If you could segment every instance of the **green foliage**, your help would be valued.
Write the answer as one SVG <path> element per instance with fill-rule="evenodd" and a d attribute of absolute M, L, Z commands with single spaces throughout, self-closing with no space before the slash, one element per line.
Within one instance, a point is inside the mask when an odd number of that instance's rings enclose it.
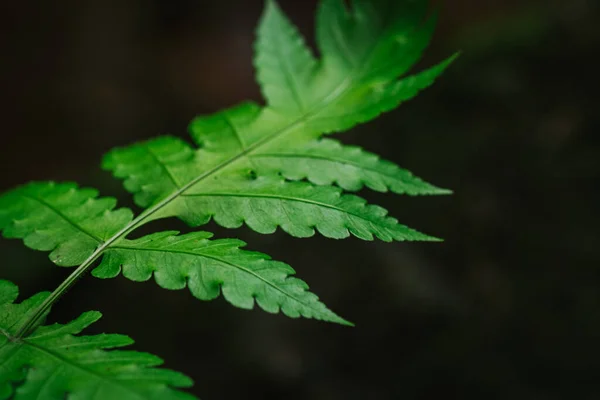
<path fill-rule="evenodd" d="M 120 274 L 133 281 L 155 280 L 160 287 L 173 290 L 188 287 L 194 297 L 212 301 L 220 294 L 237 308 L 252 309 L 255 303 L 268 312 L 348 324 L 319 301 L 290 266 L 259 253 L 242 250 L 246 243 L 233 239 L 210 240 L 212 233 L 158 232 L 132 241 L 127 237 L 139 227 L 156 219 L 176 217 L 195 228 L 212 220 L 225 228 L 236 228 L 244 224 L 259 233 L 274 233 L 278 227 L 294 237 L 308 237 L 318 233 L 338 240 L 352 235 L 363 240 L 437 240 L 400 224 L 383 209 L 345 191 L 356 191 L 364 187 L 383 192 L 414 195 L 446 194 L 450 191 L 435 187 L 399 167 L 357 147 L 345 146 L 322 135 L 346 130 L 394 108 L 429 85 L 452 62 L 453 57 L 425 71 L 398 79 L 419 59 L 432 34 L 435 20 L 427 17 L 425 1 L 354 0 L 350 9 L 343 0 L 322 0 L 317 17 L 317 45 L 322 57 L 317 60 L 298 32 L 273 1 L 268 1 L 257 35 L 255 66 L 266 105 L 244 103 L 213 115 L 197 117 L 189 127 L 195 147 L 178 138 L 166 136 L 111 151 L 103 160 L 103 167 L 122 180 L 142 211 L 136 218 L 130 209 L 115 209 L 115 198 L 98 198 L 98 192 L 69 183 L 30 183 L 0 196 L 0 229 L 5 237 L 22 239 L 32 249 L 50 252 L 50 259 L 61 267 L 78 267 L 51 295 L 41 294 L 15 305 L 16 287 L 8 282 L 1 282 L 0 334 L 0 398 L 8 398 L 18 383 L 15 399 L 56 398 L 68 394 L 69 398 L 187 398 L 168 387 L 184 387 L 190 382 L 179 374 L 148 368 L 159 364 L 156 358 L 141 353 L 107 352 L 103 349 L 129 344 L 129 338 L 113 335 L 86 337 L 73 336 L 99 318 L 99 313 L 88 313 L 66 325 L 39 326 L 50 308 L 81 275 L 92 269 L 94 277 L 111 278 Z"/>
<path fill-rule="evenodd" d="M 13 304 L 19 294 L 17 286 L 7 281 L 0 280 L 0 358 L 2 362 L 0 369 L 0 399 L 28 400 L 33 399 L 105 399 L 138 400 L 142 399 L 173 400 L 194 399 L 190 395 L 174 390 L 173 387 L 184 388 L 192 385 L 192 380 L 178 372 L 153 368 L 163 363 L 158 357 L 145 353 L 119 350 L 105 351 L 133 344 L 133 340 L 124 335 L 106 334 L 91 336 L 75 336 L 99 319 L 102 315 L 97 312 L 87 312 L 65 325 L 59 324 L 38 327 L 35 331 L 25 337 L 17 338 L 15 328 L 40 305 L 50 293 L 39 293 L 19 304 Z M 15 391 L 12 386 L 15 382 L 21 386 Z"/>
<path fill-rule="evenodd" d="M 271 260 L 264 254 L 239 249 L 246 244 L 237 239 L 207 240 L 213 235 L 204 231 L 178 236 L 178 232 L 162 232 L 134 240 L 124 240 L 107 250 L 100 266 L 92 272 L 94 276 L 102 278 L 116 277 L 122 270 L 124 276 L 134 281 L 146 281 L 154 274 L 157 284 L 166 289 L 181 289 L 187 285 L 194 296 L 202 300 L 211 300 L 218 297 L 220 291 L 231 304 L 244 309 L 252 309 L 255 300 L 260 307 L 268 312 L 276 313 L 281 309 L 283 313 L 291 317 L 301 316 L 345 324 L 350 324 L 326 308 L 313 293 L 307 292 L 308 287 L 303 281 L 289 276 L 295 273 L 291 267 L 283 263 Z"/>
<path fill-rule="evenodd" d="M 56 265 L 68 267 L 80 265 L 99 246 L 132 221 L 132 211 L 125 209 L 113 211 L 117 201 L 113 198 L 97 198 L 98 191 L 90 189 L 79 189 L 76 184 L 39 183 L 35 182 L 18 188 L 0 197 L 0 228 L 5 238 L 16 238 L 23 239 L 26 245 L 34 250 L 51 251 L 50 258 Z"/>

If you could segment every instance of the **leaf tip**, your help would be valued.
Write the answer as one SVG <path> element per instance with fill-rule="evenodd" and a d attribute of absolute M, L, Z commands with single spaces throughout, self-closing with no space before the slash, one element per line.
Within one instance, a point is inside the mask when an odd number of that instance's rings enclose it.
<path fill-rule="evenodd" d="M 450 189 L 437 187 L 436 186 L 432 186 L 432 189 L 430 193 L 432 195 L 450 195 L 454 194 L 454 191 Z"/>
<path fill-rule="evenodd" d="M 266 22 L 266 21 L 274 16 L 281 16 L 282 12 L 279 6 L 275 0 L 265 0 L 264 2 L 263 11 L 260 22 L 258 28 L 260 33 L 261 28 Z"/>
<path fill-rule="evenodd" d="M 343 326 L 353 328 L 356 326 L 355 324 L 340 317 L 339 320 L 340 321 L 335 321 L 339 324 Z"/>

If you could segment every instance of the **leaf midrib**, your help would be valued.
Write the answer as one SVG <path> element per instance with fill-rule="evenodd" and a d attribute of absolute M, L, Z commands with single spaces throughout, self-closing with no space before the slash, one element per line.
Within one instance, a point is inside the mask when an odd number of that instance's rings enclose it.
<path fill-rule="evenodd" d="M 301 154 L 285 153 L 262 153 L 254 155 L 251 157 L 262 158 L 305 158 L 328 161 L 351 166 L 356 168 L 370 171 L 387 177 L 394 180 L 403 181 L 401 179 L 389 172 L 378 169 L 374 166 L 368 166 L 354 161 L 328 156 L 308 154 Z M 400 168 L 398 168 L 399 171 L 404 171 Z"/>
<path fill-rule="evenodd" d="M 143 248 L 120 245 L 111 247 L 111 249 L 116 250 L 145 251 L 169 253 L 186 255 L 198 257 L 203 257 L 225 264 L 249 274 L 260 280 L 277 291 L 308 308 L 320 313 L 323 311 L 316 309 L 309 304 L 284 291 L 273 283 L 256 273 L 240 265 L 235 264 L 224 259 L 200 252 L 196 252 L 180 250 L 175 250 L 145 247 Z"/>
<path fill-rule="evenodd" d="M 20 194 L 25 198 L 36 202 L 47 208 L 56 214 L 75 229 L 86 235 L 99 243 L 103 243 L 103 240 L 90 232 L 89 232 L 66 215 L 57 208 L 42 199 L 26 194 Z"/>
<path fill-rule="evenodd" d="M 142 146 L 142 147 L 147 153 L 159 166 L 167 175 L 167 176 L 171 182 L 175 187 L 176 188 L 180 188 L 180 185 L 175 177 L 170 171 L 167 167 L 164 162 L 162 162 L 158 156 L 147 146 Z"/>
<path fill-rule="evenodd" d="M 217 192 L 211 192 L 208 193 L 183 194 L 182 197 L 208 197 L 212 196 L 219 197 L 219 196 L 226 197 L 244 197 L 261 198 L 283 200 L 315 205 L 321 207 L 331 209 L 339 212 L 343 214 L 348 214 L 360 219 L 364 220 L 375 225 L 375 221 L 351 211 L 345 210 L 334 205 L 308 199 L 283 195 L 256 194 L 254 193 L 239 193 Z M 391 228 L 380 223 L 376 223 L 387 229 L 391 229 Z M 385 219 L 387 216 L 383 216 Z"/>

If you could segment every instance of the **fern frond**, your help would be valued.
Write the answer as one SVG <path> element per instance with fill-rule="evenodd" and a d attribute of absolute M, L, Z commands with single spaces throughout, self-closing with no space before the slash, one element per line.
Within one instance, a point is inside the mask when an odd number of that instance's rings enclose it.
<path fill-rule="evenodd" d="M 189 378 L 175 371 L 154 368 L 162 364 L 162 360 L 154 355 L 133 351 L 111 350 L 132 344 L 133 340 L 124 335 L 104 334 L 89 336 L 75 336 L 102 317 L 98 312 L 86 312 L 70 323 L 42 326 L 26 337 L 18 339 L 14 336 L 22 321 L 42 303 L 49 293 L 40 293 L 18 304 L 14 303 L 18 295 L 18 287 L 11 282 L 0 280 L 0 387 L 0 399 L 28 400 L 35 399 L 60 399 L 179 400 L 190 400 L 196 397 L 175 389 L 190 387 L 193 383 Z"/>
<path fill-rule="evenodd" d="M 285 116 L 316 136 L 346 130 L 359 123 L 365 122 L 411 98 L 420 90 L 430 85 L 433 81 L 447 66 L 453 57 L 422 73 L 398 80 L 405 73 L 417 62 L 432 35 L 436 18 L 426 19 L 427 5 L 424 1 L 368 0 L 354 0 L 349 10 L 343 0 L 324 0 L 320 4 L 316 22 L 317 44 L 321 54 L 321 60 L 315 60 L 297 30 L 284 15 L 274 1 L 269 1 L 258 34 L 255 63 L 258 79 L 267 102 L 267 110 Z"/>
<path fill-rule="evenodd" d="M 317 45 L 323 57 L 323 74 L 329 76 L 339 76 L 341 72 L 354 75 L 354 79 L 366 82 L 393 80 L 405 73 L 417 62 L 431 38 L 435 25 L 435 17 L 427 19 L 427 1 L 379 0 L 352 0 L 350 8 L 346 7 L 345 0 L 322 0 L 317 16 Z"/>
<path fill-rule="evenodd" d="M 195 297 L 206 300 L 213 299 L 222 291 L 227 300 L 238 307 L 251 308 L 255 301 L 266 311 L 346 323 L 310 294 L 305 283 L 290 276 L 295 272 L 287 265 L 269 260 L 266 256 L 241 250 L 239 241 L 209 241 L 209 234 L 201 232 L 185 235 L 165 232 L 130 241 L 127 236 L 143 225 L 159 218 L 178 217 L 195 228 L 212 220 L 229 229 L 245 224 L 259 233 L 273 233 L 278 227 L 295 237 L 308 237 L 318 232 L 327 237 L 341 239 L 351 235 L 366 240 L 437 240 L 400 224 L 383 209 L 345 191 L 356 191 L 365 186 L 374 190 L 414 195 L 444 194 L 450 192 L 433 186 L 394 164 L 356 147 L 345 146 L 322 135 L 346 130 L 390 110 L 430 85 L 453 60 L 454 56 L 418 74 L 403 76 L 421 55 L 432 34 L 435 18 L 428 18 L 425 1 L 353 0 L 348 8 L 343 0 L 321 0 L 317 18 L 317 44 L 321 55 L 317 59 L 298 32 L 273 0 L 269 0 L 258 31 L 255 62 L 259 82 L 267 104 L 263 106 L 249 102 L 191 121 L 190 132 L 196 148 L 179 139 L 167 136 L 111 151 L 103 160 L 103 167 L 124 181 L 124 186 L 143 210 L 135 219 L 130 209 L 114 209 L 116 202 L 111 198 L 97 198 L 97 191 L 70 184 L 36 183 L 17 188 L 0 197 L 0 229 L 6 237 L 21 238 L 31 248 L 51 252 L 51 260 L 61 266 L 79 266 L 65 288 L 103 258 L 95 276 L 112 278 L 121 272 L 132 281 L 154 278 L 163 288 L 178 289 L 188 286 Z"/>
<path fill-rule="evenodd" d="M 212 216 L 219 225 L 229 228 L 236 228 L 245 223 L 256 232 L 267 234 L 275 232 L 278 226 L 294 237 L 310 237 L 317 231 L 326 237 L 338 239 L 346 238 L 351 234 L 363 240 L 373 240 L 374 236 L 386 242 L 409 240 L 436 240 L 398 223 L 396 219 L 387 216 L 387 211 L 379 206 L 369 205 L 362 198 L 352 195 L 343 195 L 341 189 L 325 186 L 316 186 L 303 182 L 289 182 L 279 177 L 267 175 L 250 178 L 239 177 L 235 174 L 225 179 L 217 179 L 191 190 L 163 209 L 162 216 L 177 215 L 193 226 L 206 224 Z"/>
<path fill-rule="evenodd" d="M 51 251 L 50 258 L 55 264 L 67 267 L 79 265 L 96 253 L 104 260 L 94 276 L 105 278 L 115 277 L 123 269 L 124 276 L 135 281 L 146 280 L 154 273 L 157 282 L 161 287 L 169 289 L 182 289 L 187 283 L 194 297 L 204 300 L 213 300 L 222 291 L 226 300 L 238 307 L 251 309 L 255 301 L 267 312 L 278 312 L 280 308 L 288 316 L 300 316 L 344 324 L 350 324 L 328 309 L 319 301 L 317 296 L 307 291 L 308 287 L 303 281 L 290 277 L 295 271 L 285 264 L 269 260 L 267 255 L 239 250 L 245 243 L 233 240 L 207 241 L 211 234 L 203 232 L 182 236 L 174 236 L 172 232 L 159 233 L 133 241 L 121 237 L 114 239 L 114 234 L 131 224 L 132 212 L 127 209 L 113 210 L 117 202 L 111 198 L 97 198 L 97 191 L 90 189 L 79 189 L 75 184 L 33 183 L 9 192 L 0 197 L 0 228 L 6 237 L 23 238 L 26 245 L 36 250 Z"/>
<path fill-rule="evenodd" d="M 258 170 L 275 171 L 281 173 L 286 179 L 295 181 L 306 179 L 316 185 L 326 186 L 335 184 L 347 191 L 358 191 L 365 186 L 373 190 L 381 192 L 391 191 L 397 194 L 420 195 L 431 195 L 450 194 L 449 190 L 436 187 L 415 176 L 410 172 L 389 161 L 380 159 L 376 154 L 367 152 L 357 146 L 345 146 L 336 140 L 328 139 L 310 141 L 303 146 L 295 148 L 273 148 L 266 152 L 260 152 L 251 156 L 252 161 Z"/>
<path fill-rule="evenodd" d="M 101 265 L 93 271 L 93 275 L 102 278 L 116 277 L 121 271 L 125 277 L 134 281 L 146 281 L 153 275 L 159 286 L 172 290 L 183 289 L 186 285 L 195 297 L 202 300 L 212 300 L 222 292 L 226 300 L 239 308 L 252 309 L 255 301 L 264 310 L 271 313 L 277 313 L 280 309 L 285 315 L 295 318 L 301 316 L 335 322 L 346 325 L 351 324 L 330 311 L 319 301 L 317 296 L 307 291 L 308 285 L 299 279 L 290 276 L 296 273 L 289 265 L 272 260 L 264 254 L 242 250 L 244 242 L 234 239 L 207 240 L 213 235 L 204 231 L 179 236 L 177 232 L 162 232 L 134 240 L 124 240 L 107 251 Z"/>
<path fill-rule="evenodd" d="M 337 240 L 351 235 L 364 240 L 438 240 L 402 225 L 382 208 L 344 191 L 356 191 L 366 187 L 377 191 L 413 195 L 433 195 L 450 193 L 425 182 L 398 166 L 364 150 L 322 137 L 327 134 L 343 132 L 393 109 L 433 83 L 456 56 L 414 75 L 405 75 L 418 60 L 432 36 L 436 16 L 428 18 L 426 1 L 370 0 L 326 0 L 321 0 L 316 23 L 319 58 L 313 54 L 296 28 L 273 0 L 269 0 L 258 30 L 254 63 L 266 105 L 248 102 L 192 121 L 189 128 L 195 147 L 179 139 L 167 136 L 110 151 L 103 159 L 103 167 L 122 180 L 142 212 L 136 216 L 128 208 L 116 209 L 116 199 L 98 197 L 98 192 L 69 183 L 32 183 L 0 195 L 0 229 L 5 237 L 22 239 L 29 248 L 50 252 L 50 259 L 59 266 L 78 267 L 52 294 L 42 293 L 15 305 L 18 291 L 14 284 L 0 280 L 0 399 L 190 399 L 189 395 L 175 389 L 192 385 L 188 378 L 173 371 L 154 369 L 162 361 L 145 353 L 106 350 L 131 344 L 129 337 L 118 335 L 75 336 L 101 316 L 92 311 L 65 325 L 40 326 L 52 305 L 87 271 L 100 278 L 125 277 L 136 282 L 153 278 L 161 288 L 173 290 L 186 288 L 199 300 L 212 300 L 221 293 L 232 305 L 249 310 L 255 303 L 268 312 L 352 325 L 328 309 L 287 264 L 275 261 L 263 254 L 244 250 L 245 243 L 234 239 L 211 240 L 212 233 L 158 232 L 134 240 L 127 237 L 149 221 L 176 216 L 195 228 L 211 221 L 233 229 L 245 224 L 258 233 L 273 233 L 278 227 L 295 237 L 308 237 L 318 233 Z"/>
<path fill-rule="evenodd" d="M 72 183 L 57 184 L 53 182 L 34 182 L 8 192 L 0 196 L 0 229 L 5 237 L 23 239 L 26 245 L 34 250 L 52 251 L 50 257 L 54 263 L 60 266 L 75 266 L 80 264 L 101 244 L 131 222 L 133 214 L 129 209 L 114 210 L 116 203 L 115 198 L 97 198 L 98 194 L 96 190 L 87 188 L 81 189 Z"/>
<path fill-rule="evenodd" d="M 255 46 L 256 56 L 254 63 L 257 70 L 257 78 L 261 85 L 263 95 L 269 104 L 284 113 L 301 114 L 307 111 L 312 101 L 312 79 L 318 68 L 318 62 L 296 28 L 282 13 L 274 1 L 268 1 L 266 9 L 261 20 L 257 34 L 258 38 Z"/>
<path fill-rule="evenodd" d="M 335 182 L 344 190 L 357 190 L 364 186 L 377 190 L 413 195 L 444 194 L 450 191 L 436 188 L 390 162 L 379 160 L 369 153 L 318 138 L 325 133 L 342 131 L 391 109 L 431 84 L 453 59 L 453 57 L 421 73 L 398 79 L 419 57 L 432 32 L 433 18 L 422 24 L 427 11 L 421 2 L 397 2 L 356 0 L 349 11 L 342 1 L 330 0 L 321 3 L 317 29 L 322 58 L 316 59 L 298 32 L 273 1 L 269 1 L 258 31 L 255 64 L 267 105 L 263 107 L 253 103 L 245 103 L 209 116 L 198 117 L 190 124 L 190 132 L 197 149 L 176 138 L 164 137 L 112 151 L 104 158 L 103 167 L 124 180 L 125 188 L 134 194 L 136 203 L 143 207 L 157 208 L 148 219 L 178 217 L 194 227 L 207 223 L 211 218 L 224 227 L 235 228 L 244 223 L 259 233 L 273 233 L 278 226 L 297 238 L 311 236 L 315 229 L 327 237 L 344 238 L 350 233 L 360 238 L 370 240 L 375 236 L 383 240 L 431 240 L 428 236 L 409 229 L 388 217 L 383 209 L 364 205 L 364 200 L 354 197 L 342 196 L 339 190 L 327 187 Z M 292 184 L 280 179 L 279 174 L 292 181 L 307 178 L 310 183 Z"/>

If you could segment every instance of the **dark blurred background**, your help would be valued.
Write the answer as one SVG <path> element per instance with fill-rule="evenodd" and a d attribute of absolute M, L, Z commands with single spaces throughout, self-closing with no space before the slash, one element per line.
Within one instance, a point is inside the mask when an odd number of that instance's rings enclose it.
<path fill-rule="evenodd" d="M 477 397 L 492 399 L 600 399 L 600 236 L 599 232 L 600 116 L 597 53 L 600 48 L 599 1 L 454 0 L 443 3 L 438 32 L 419 69 L 460 50 L 464 53 L 436 85 L 399 109 L 339 137 L 374 151 L 440 186 L 455 189 L 454 196 L 427 198 L 361 193 L 371 201 L 380 203 L 406 224 L 447 240 L 440 244 L 362 242 L 358 240 L 292 239 L 281 233 L 264 237 L 244 229 L 229 231 L 210 225 L 219 237 L 240 236 L 254 248 L 291 264 L 331 308 L 358 325 L 350 328 L 235 309 L 221 299 L 208 303 L 196 301 L 187 291 L 165 292 L 153 283 L 137 284 L 126 280 L 100 281 L 86 277 L 58 304 L 51 320 L 64 321 L 92 308 L 106 315 L 91 331 L 127 333 L 138 341 L 134 349 L 151 351 L 166 359 L 166 366 L 186 372 L 197 381 L 193 391 L 204 399 L 428 399 Z M 195 115 L 212 112 L 247 99 L 261 100 L 251 66 L 253 34 L 262 6 L 262 0 L 104 0 L 12 1 L 0 4 L 0 110 L 1 116 L 0 191 L 30 180 L 72 180 L 123 200 L 120 205 L 135 207 L 118 182 L 99 169 L 100 156 L 112 147 L 169 133 L 186 138 L 186 125 Z M 70 271 L 53 267 L 44 253 L 32 252 L 16 241 L 0 241 L 2 277 L 16 281 L 25 297 L 41 290 L 52 290 Z M 311 41 L 316 0 L 280 0 L 282 6 Z M 153 228 L 189 229 L 175 221 L 156 223 Z"/>

